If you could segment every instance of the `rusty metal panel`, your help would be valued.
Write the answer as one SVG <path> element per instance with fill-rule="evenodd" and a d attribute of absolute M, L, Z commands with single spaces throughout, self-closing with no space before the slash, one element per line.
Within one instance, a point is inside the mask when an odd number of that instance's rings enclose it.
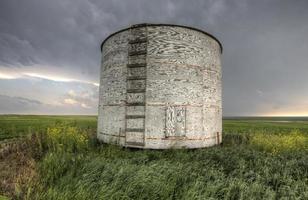
<path fill-rule="evenodd" d="M 186 108 L 183 106 L 167 106 L 166 111 L 166 137 L 181 137 L 185 136 L 186 132 Z"/>

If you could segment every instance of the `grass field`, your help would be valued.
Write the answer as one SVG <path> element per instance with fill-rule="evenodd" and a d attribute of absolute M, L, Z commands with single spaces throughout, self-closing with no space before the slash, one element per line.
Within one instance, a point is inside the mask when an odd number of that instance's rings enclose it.
<path fill-rule="evenodd" d="M 75 126 L 85 129 L 87 128 L 92 129 L 96 129 L 97 120 L 97 116 L 56 116 L 40 115 L 42 116 L 34 115 L 0 115 L 0 140 L 8 139 L 11 138 L 15 138 L 19 136 L 23 136 L 27 134 L 31 134 L 35 132 L 45 132 L 47 127 L 54 126 L 58 123 L 62 123 L 64 122 L 69 124 Z"/>
<path fill-rule="evenodd" d="M 0 158 L 0 200 L 2 195 L 17 199 L 184 199 L 308 199 L 308 118 L 228 118 L 223 120 L 223 145 L 204 149 L 190 150 L 137 150 L 127 149 L 110 145 L 99 145 L 95 139 L 96 117 L 90 116 L 13 116 L 0 116 L 0 139 L 4 139 L 24 136 L 22 140 L 17 140 L 14 145 L 8 146 L 12 149 Z"/>

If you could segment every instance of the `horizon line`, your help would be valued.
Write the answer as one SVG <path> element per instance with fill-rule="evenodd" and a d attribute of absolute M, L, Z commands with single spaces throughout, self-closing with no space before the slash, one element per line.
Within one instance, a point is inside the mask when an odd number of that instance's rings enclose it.
<path fill-rule="evenodd" d="M 260 117 L 264 118 L 277 117 L 308 117 L 308 115 L 271 115 L 273 116 L 269 115 L 231 115 L 227 116 L 222 116 L 222 118 L 241 118 L 239 117 L 247 118 Z M 98 116 L 98 114 L 35 114 L 27 113 L 29 114 L 21 113 L 0 113 L 0 116 L 7 115 L 22 115 L 26 116 L 26 115 L 43 116 Z"/>

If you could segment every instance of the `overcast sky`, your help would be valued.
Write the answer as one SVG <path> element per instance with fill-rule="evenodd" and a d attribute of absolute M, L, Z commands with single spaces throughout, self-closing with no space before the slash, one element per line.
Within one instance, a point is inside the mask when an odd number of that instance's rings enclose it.
<path fill-rule="evenodd" d="M 308 0 L 302 0 L 179 0 L 80 0 L 0 0 L 0 113 L 45 114 L 97 114 L 98 88 L 100 64 L 100 45 L 103 39 L 113 32 L 137 23 L 171 23 L 191 26 L 202 29 L 216 36 L 221 42 L 224 48 L 222 57 L 223 69 L 223 112 L 225 116 L 254 115 L 308 115 Z"/>

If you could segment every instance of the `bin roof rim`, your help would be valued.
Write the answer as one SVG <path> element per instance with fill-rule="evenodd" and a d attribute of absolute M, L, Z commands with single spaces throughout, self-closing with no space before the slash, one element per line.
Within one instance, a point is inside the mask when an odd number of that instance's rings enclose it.
<path fill-rule="evenodd" d="M 132 28 L 137 28 L 149 26 L 167 26 L 180 27 L 189 29 L 197 31 L 209 36 L 210 37 L 214 39 L 219 45 L 220 46 L 221 54 L 223 51 L 223 47 L 221 43 L 216 37 L 211 34 L 200 29 L 184 25 L 168 24 L 164 24 L 158 23 L 160 24 L 150 23 L 144 23 L 140 24 L 136 24 L 131 26 L 127 28 L 122 29 L 111 34 L 104 39 L 100 47 L 101 51 L 104 44 L 109 38 L 121 32 L 128 30 Z"/>

